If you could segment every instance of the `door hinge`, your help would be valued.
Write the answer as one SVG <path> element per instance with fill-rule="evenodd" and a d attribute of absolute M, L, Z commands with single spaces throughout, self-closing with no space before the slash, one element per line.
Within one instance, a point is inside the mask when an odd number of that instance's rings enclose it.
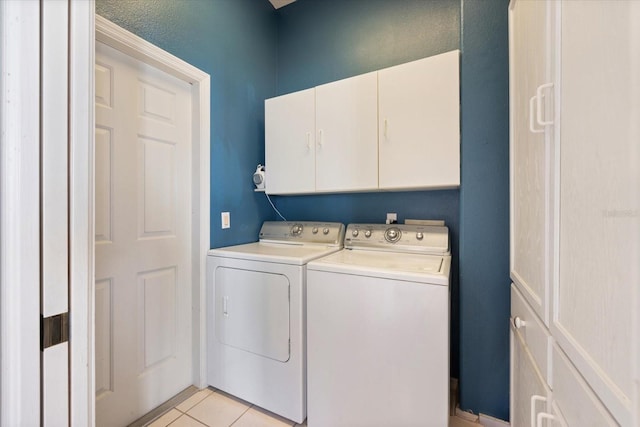
<path fill-rule="evenodd" d="M 44 350 L 55 345 L 69 341 L 69 312 L 59 314 L 45 318 L 41 317 L 41 350 Z"/>

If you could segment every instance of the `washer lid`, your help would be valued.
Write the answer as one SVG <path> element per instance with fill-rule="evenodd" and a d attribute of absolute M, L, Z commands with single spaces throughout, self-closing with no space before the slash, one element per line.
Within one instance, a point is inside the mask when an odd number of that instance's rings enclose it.
<path fill-rule="evenodd" d="M 345 249 L 327 256 L 310 262 L 307 267 L 308 271 L 322 271 L 376 277 L 441 285 L 449 285 L 451 257 L 445 256 L 375 251 L 349 250 Z"/>
<path fill-rule="evenodd" d="M 341 250 L 340 246 L 306 245 L 291 243 L 280 243 L 257 242 L 247 244 L 232 246 L 209 250 L 207 255 L 212 256 L 245 260 L 260 261 L 284 264 L 301 265 L 305 265 L 310 261 Z"/>

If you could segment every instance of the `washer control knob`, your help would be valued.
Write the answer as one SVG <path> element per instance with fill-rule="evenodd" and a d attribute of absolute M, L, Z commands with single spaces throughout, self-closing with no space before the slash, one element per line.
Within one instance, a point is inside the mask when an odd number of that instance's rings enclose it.
<path fill-rule="evenodd" d="M 312 233 L 315 234 L 319 233 L 318 232 L 318 228 L 317 227 L 313 227 L 312 229 Z"/>
<path fill-rule="evenodd" d="M 325 235 L 329 234 L 330 231 L 329 228 L 324 228 L 323 230 L 323 234 Z"/>
<path fill-rule="evenodd" d="M 401 233 L 400 229 L 394 227 L 386 230 L 384 235 L 386 240 L 391 243 L 393 243 L 397 242 L 400 238 L 401 237 Z"/>
<path fill-rule="evenodd" d="M 417 232 L 416 235 L 417 240 L 422 240 L 424 236 L 422 232 Z"/>
<path fill-rule="evenodd" d="M 359 230 L 356 229 L 352 231 L 352 235 L 353 237 L 357 237 L 359 234 Z"/>
<path fill-rule="evenodd" d="M 372 233 L 371 230 L 366 230 L 365 233 L 365 237 L 367 238 L 371 237 Z"/>
<path fill-rule="evenodd" d="M 296 224 L 292 227 L 291 231 L 294 236 L 298 236 L 302 233 L 303 229 L 303 226 L 300 224 Z"/>

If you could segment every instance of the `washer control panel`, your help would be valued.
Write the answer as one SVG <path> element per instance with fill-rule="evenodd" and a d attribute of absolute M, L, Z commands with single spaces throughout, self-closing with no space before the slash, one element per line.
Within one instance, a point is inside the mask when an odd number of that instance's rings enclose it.
<path fill-rule="evenodd" d="M 343 242 L 345 233 L 345 229 L 344 225 L 340 223 L 328 222 L 327 223 L 302 221 L 297 222 L 281 221 L 267 221 L 263 223 L 259 236 L 260 241 L 267 242 L 276 242 L 281 243 L 286 242 L 304 244 L 313 244 L 334 245 L 341 246 Z"/>
<path fill-rule="evenodd" d="M 346 231 L 344 247 L 348 249 L 362 249 L 401 252 L 416 252 L 430 254 L 446 255 L 450 253 L 448 228 L 444 226 L 437 226 L 394 224 L 389 225 L 383 224 L 349 224 Z"/>

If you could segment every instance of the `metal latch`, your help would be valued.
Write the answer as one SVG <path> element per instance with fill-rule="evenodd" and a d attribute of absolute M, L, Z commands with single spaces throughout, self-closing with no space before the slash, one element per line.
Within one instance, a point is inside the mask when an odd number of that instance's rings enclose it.
<path fill-rule="evenodd" d="M 41 318 L 41 350 L 43 350 L 61 343 L 67 342 L 69 339 L 69 313 L 67 312 L 45 318 Z"/>

